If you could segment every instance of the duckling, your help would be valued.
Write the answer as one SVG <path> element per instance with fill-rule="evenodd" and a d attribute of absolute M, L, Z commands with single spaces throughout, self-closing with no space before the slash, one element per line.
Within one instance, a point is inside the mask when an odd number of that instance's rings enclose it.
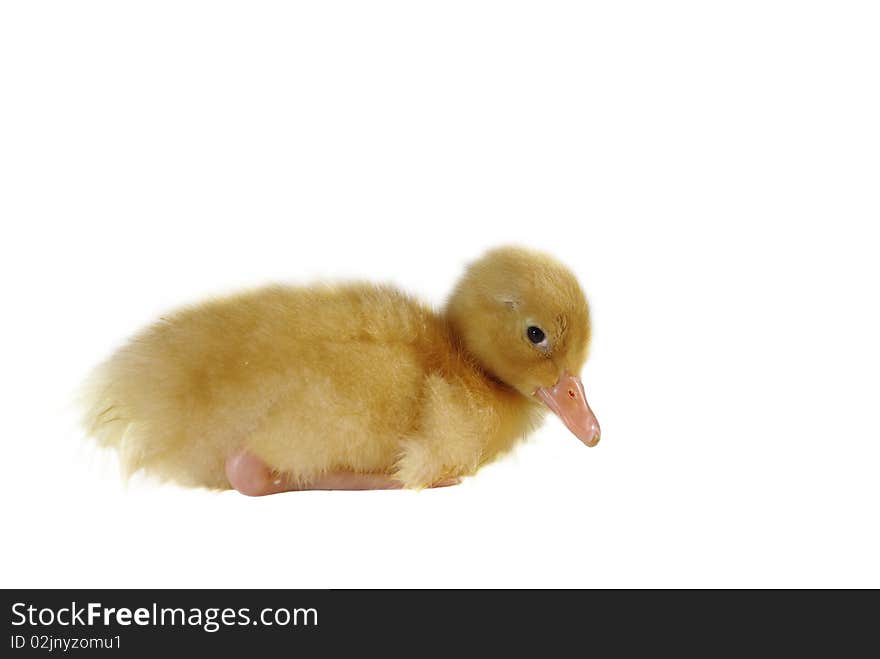
<path fill-rule="evenodd" d="M 452 485 L 508 451 L 535 426 L 548 408 L 586 445 L 595 447 L 601 434 L 578 375 L 586 358 L 590 337 L 590 315 L 586 297 L 572 272 L 548 255 L 518 247 L 495 248 L 470 265 L 439 313 L 393 287 L 365 284 L 268 287 L 199 304 L 173 313 L 138 334 L 95 370 L 85 385 L 84 427 L 102 445 L 117 448 L 125 474 L 141 471 L 182 485 L 235 490 L 254 497 L 289 490 L 422 488 Z"/>

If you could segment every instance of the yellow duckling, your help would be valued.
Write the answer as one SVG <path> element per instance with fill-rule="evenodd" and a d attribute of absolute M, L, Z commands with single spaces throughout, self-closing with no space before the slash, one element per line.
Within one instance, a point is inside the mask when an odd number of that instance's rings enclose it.
<path fill-rule="evenodd" d="M 440 314 L 393 288 L 363 284 L 303 287 L 273 286 L 179 310 L 143 331 L 95 370 L 86 387 L 86 429 L 103 445 L 117 447 L 126 472 L 143 471 L 185 485 L 237 490 L 251 496 L 306 489 L 422 488 L 455 483 L 505 452 L 538 423 L 544 405 L 560 416 L 573 433 L 591 447 L 599 441 L 599 428 L 577 376 L 585 360 L 590 336 L 589 308 L 573 273 L 548 256 L 520 248 L 499 248 L 470 265 Z"/>

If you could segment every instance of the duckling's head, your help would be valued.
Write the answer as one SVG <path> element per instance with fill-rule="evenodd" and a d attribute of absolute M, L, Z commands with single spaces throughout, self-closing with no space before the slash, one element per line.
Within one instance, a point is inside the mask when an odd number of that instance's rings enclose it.
<path fill-rule="evenodd" d="M 573 433 L 590 447 L 599 442 L 600 428 L 587 402 L 579 375 L 586 358 L 590 337 L 590 314 L 585 296 L 573 273 L 550 256 L 521 248 L 505 247 L 492 250 L 470 265 L 449 299 L 446 311 L 449 322 L 468 352 L 472 354 L 488 372 L 525 396 L 542 402 L 559 416 Z"/>

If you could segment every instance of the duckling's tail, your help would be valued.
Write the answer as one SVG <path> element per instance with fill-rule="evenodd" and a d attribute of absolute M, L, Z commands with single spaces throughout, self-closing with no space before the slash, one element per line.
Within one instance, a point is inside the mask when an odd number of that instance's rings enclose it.
<path fill-rule="evenodd" d="M 134 341 L 123 348 L 93 371 L 79 392 L 82 424 L 87 434 L 95 439 L 100 446 L 117 449 L 123 475 L 127 478 L 141 470 L 158 479 L 186 485 L 218 488 L 229 487 L 222 476 L 222 463 L 211 451 L 197 450 L 187 433 L 188 408 L 186 400 L 180 393 L 181 373 Z"/>
<path fill-rule="evenodd" d="M 86 434 L 95 439 L 100 446 L 117 449 L 123 474 L 127 478 L 139 470 L 148 466 L 151 461 L 162 449 L 161 444 L 150 443 L 151 434 L 146 420 L 137 413 L 138 399 L 126 384 L 121 363 L 125 361 L 124 357 L 117 355 L 95 369 L 78 392 L 78 401 L 82 411 L 81 422 Z"/>

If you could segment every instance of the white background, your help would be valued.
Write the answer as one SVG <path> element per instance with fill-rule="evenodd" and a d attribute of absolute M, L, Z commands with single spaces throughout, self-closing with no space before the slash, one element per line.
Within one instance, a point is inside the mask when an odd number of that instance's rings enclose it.
<path fill-rule="evenodd" d="M 2 420 L 0 585 L 10 587 L 389 587 L 880 586 L 878 379 L 878 237 L 880 165 L 880 22 L 875 2 L 805 2 L 194 2 L 5 2 L 0 10 L 0 208 L 2 223 Z M 587 450 L 554 417 L 516 453 L 457 488 L 426 492 L 296 493 L 259 499 L 158 486 L 142 479 L 123 487 L 112 455 L 99 452 L 83 439 L 71 411 L 70 396 L 88 370 L 132 333 L 169 307 L 261 282 L 353 277 L 392 281 L 439 305 L 466 262 L 502 242 L 548 249 L 578 272 L 594 308 L 595 337 L 583 379 L 604 431 L 601 446 Z"/>

